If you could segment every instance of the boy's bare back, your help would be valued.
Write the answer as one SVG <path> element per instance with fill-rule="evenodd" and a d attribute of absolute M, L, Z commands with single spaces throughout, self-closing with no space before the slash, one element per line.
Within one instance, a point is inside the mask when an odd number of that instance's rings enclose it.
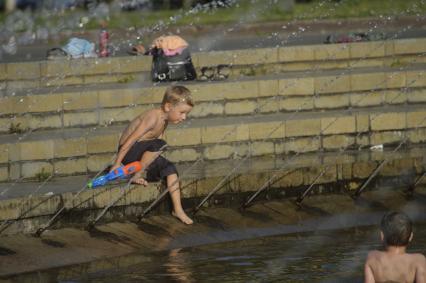
<path fill-rule="evenodd" d="M 167 121 L 163 116 L 163 111 L 160 109 L 153 109 L 143 113 L 131 121 L 131 122 L 122 134 L 119 143 L 121 146 L 128 139 L 130 135 L 136 134 L 137 141 L 154 139 L 157 138 L 161 138 L 167 126 Z"/>
<path fill-rule="evenodd" d="M 365 283 L 376 282 L 409 282 L 424 283 L 426 279 L 426 258 L 421 254 L 409 254 L 407 253 L 397 254 L 387 251 L 371 251 L 368 255 L 365 265 Z"/>

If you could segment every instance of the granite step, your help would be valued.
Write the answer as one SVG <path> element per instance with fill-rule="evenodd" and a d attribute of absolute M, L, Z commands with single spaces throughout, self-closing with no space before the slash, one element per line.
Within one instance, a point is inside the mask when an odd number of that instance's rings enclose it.
<path fill-rule="evenodd" d="M 254 113 L 266 113 L 342 109 L 412 103 L 426 103 L 425 87 L 426 85 L 425 64 L 417 64 L 398 68 L 364 68 L 341 71 L 337 70 L 302 72 L 293 72 L 284 76 L 272 75 L 219 82 L 189 82 L 184 84 L 192 91 L 196 106 L 190 114 L 194 118 L 213 117 L 238 116 Z M 14 95 L 0 98 L 0 134 L 31 132 L 46 129 L 107 126 L 113 124 L 127 123 L 140 113 L 160 104 L 164 93 L 169 84 L 154 85 L 150 84 L 124 86 L 116 84 L 69 87 L 63 90 L 45 88 L 33 93 L 19 92 Z"/>
<path fill-rule="evenodd" d="M 385 107 L 371 107 L 363 109 L 356 109 L 307 112 L 262 114 L 233 117 L 193 118 L 178 126 L 170 126 L 165 135 L 170 148 L 164 155 L 176 163 L 192 162 L 196 160 L 213 160 L 241 158 L 247 155 L 258 156 L 278 155 L 304 152 L 329 151 L 338 151 L 342 148 L 368 147 L 379 144 L 392 145 L 398 143 L 407 138 L 409 143 L 420 143 L 426 140 L 426 109 L 423 105 L 397 105 Z M 25 136 L 16 134 L 2 136 L 0 143 L 1 155 L 0 176 L 3 181 L 32 178 L 42 178 L 54 172 L 59 175 L 85 174 L 101 170 L 111 162 L 117 147 L 119 136 L 125 125 L 114 125 L 106 127 L 56 129 L 34 132 Z"/>

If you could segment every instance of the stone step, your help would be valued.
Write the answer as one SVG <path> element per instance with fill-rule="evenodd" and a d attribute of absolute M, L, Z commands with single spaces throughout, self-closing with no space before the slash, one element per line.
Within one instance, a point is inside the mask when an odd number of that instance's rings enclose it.
<path fill-rule="evenodd" d="M 171 147 L 164 155 L 176 163 L 191 162 L 198 160 L 212 160 L 242 158 L 248 154 L 256 156 L 278 155 L 303 152 L 315 152 L 320 150 L 337 151 L 343 148 L 367 147 L 379 144 L 393 144 L 398 143 L 407 137 L 410 143 L 420 143 L 426 141 L 426 109 L 424 105 L 398 105 L 385 107 L 372 107 L 364 109 L 332 110 L 328 111 L 247 115 L 238 117 L 207 118 L 191 119 L 179 126 L 172 126 L 166 131 L 165 138 Z M 44 179 L 55 171 L 55 175 L 63 175 L 84 174 L 101 170 L 111 162 L 117 147 L 119 136 L 124 126 L 111 126 L 80 129 L 38 131 L 27 135 L 4 135 L 0 142 L 0 181 L 33 178 Z"/>
<path fill-rule="evenodd" d="M 291 72 L 284 77 L 280 75 L 203 83 L 189 82 L 185 84 L 192 92 L 196 106 L 190 114 L 194 118 L 247 115 L 253 113 L 267 113 L 356 108 L 397 104 L 426 102 L 426 76 L 424 72 L 426 64 L 418 64 L 397 68 L 365 68 L 345 70 L 332 70 L 317 72 Z M 44 89 L 34 93 L 20 92 L 13 96 L 0 97 L 0 134 L 12 133 L 25 134 L 25 132 L 46 129 L 99 126 L 103 126 L 120 123 L 126 123 L 142 112 L 160 104 L 164 93 L 169 84 L 157 86 L 151 84 L 128 86 L 111 84 L 91 87 L 70 87 L 60 90 Z M 403 88 L 405 94 L 400 94 Z"/>
<path fill-rule="evenodd" d="M 227 195 L 231 195 L 237 205 L 260 188 L 274 176 L 273 182 L 269 183 L 268 190 L 256 198 L 255 203 L 266 199 L 274 199 L 281 202 L 283 198 L 295 197 L 316 180 L 316 187 L 312 190 L 313 194 L 325 195 L 330 192 L 345 192 L 350 195 L 368 178 L 385 158 L 387 161 L 369 188 L 380 187 L 379 193 L 382 198 L 385 191 L 405 190 L 407 184 L 411 184 L 425 171 L 425 144 L 414 147 L 403 148 L 398 152 L 394 152 L 390 149 L 379 152 L 372 152 L 368 150 L 346 152 L 338 159 L 334 153 L 326 153 L 303 154 L 295 157 L 291 162 L 278 156 L 261 158 L 251 158 L 236 169 L 230 180 L 224 184 L 205 206 L 223 205 Z M 2 231 L 3 235 L 8 234 L 33 232 L 47 222 L 62 206 L 66 208 L 58 222 L 52 228 L 67 227 L 73 219 L 67 216 L 71 210 L 76 220 L 81 212 L 88 221 L 99 215 L 100 211 L 119 196 L 124 185 L 111 184 L 102 188 L 82 190 L 89 180 L 89 176 L 73 176 L 71 177 L 56 177 L 45 183 L 34 182 L 4 183 L 0 184 L 0 207 L 2 211 L 0 221 L 10 221 L 6 230 Z M 189 202 L 205 196 L 235 168 L 240 160 L 225 160 L 201 163 L 188 174 L 183 173 L 189 168 L 177 167 L 182 174 L 181 187 L 185 208 L 189 209 L 198 201 Z M 142 212 L 144 208 L 156 198 L 160 192 L 158 183 L 152 183 L 147 187 L 131 185 L 124 196 L 111 208 L 102 220 L 107 222 L 119 216 L 135 216 Z M 424 190 L 425 179 L 415 189 L 419 192 Z M 348 194 L 346 200 L 353 203 Z M 119 209 L 121 213 L 114 213 L 114 209 Z M 309 203 L 310 198 L 306 198 L 305 204 Z M 387 205 L 394 202 L 388 199 Z M 162 208 L 156 207 L 154 213 Z M 321 178 L 316 177 L 323 172 Z M 230 202 L 226 202 L 228 210 Z"/>
<path fill-rule="evenodd" d="M 401 149 L 397 152 L 392 152 L 392 148 L 386 148 L 382 151 L 372 151 L 367 148 L 361 150 L 348 150 L 338 156 L 333 152 L 323 152 L 303 153 L 290 159 L 282 156 L 251 157 L 241 166 L 237 166 L 241 159 L 221 160 L 212 160 L 199 163 L 194 167 L 192 163 L 182 164 L 177 164 L 177 170 L 182 173 L 179 179 L 188 184 L 195 180 L 212 179 L 219 180 L 227 175 L 235 168 L 235 175 L 266 174 L 272 175 L 276 172 L 294 170 L 301 170 L 305 174 L 312 175 L 306 179 L 301 176 L 289 176 L 286 181 L 281 182 L 280 187 L 295 187 L 302 184 L 308 186 L 315 176 L 312 176 L 319 170 L 306 170 L 310 168 L 321 168 L 338 166 L 342 172 L 338 173 L 339 177 L 355 180 L 366 178 L 373 172 L 374 166 L 366 164 L 379 162 L 386 158 L 390 161 L 388 166 L 392 166 L 392 160 L 400 160 L 413 159 L 411 165 L 416 167 L 416 172 L 420 173 L 426 169 L 426 144 L 424 143 Z M 93 174 L 87 175 L 70 176 L 62 177 L 57 175 L 35 192 L 35 188 L 40 187 L 40 182 L 36 181 L 14 182 L 0 182 L 0 201 L 11 199 L 22 199 L 31 195 L 43 195 L 51 193 L 76 193 L 93 178 Z M 385 167 L 381 174 L 385 176 L 390 173 Z M 397 175 L 400 169 L 394 169 L 391 175 Z M 116 184 L 112 182 L 108 186 L 113 188 Z M 256 188 L 263 184 L 256 181 Z M 319 184 L 323 183 L 325 179 L 318 180 Z M 422 184 L 426 184 L 426 180 L 422 180 Z M 410 164 L 405 161 L 405 165 Z M 159 185 L 154 182 L 154 186 Z M 418 159 L 416 163 L 414 159 Z"/>
<path fill-rule="evenodd" d="M 330 44 L 235 50 L 229 51 L 201 52 L 192 54 L 194 64 L 199 73 L 201 67 L 208 66 L 216 66 L 222 64 L 231 66 L 231 77 L 254 76 L 261 74 L 276 73 L 316 69 L 326 69 L 370 67 L 400 66 L 417 60 L 415 55 L 426 52 L 426 38 L 416 38 L 356 43 Z M 139 83 L 143 81 L 149 81 L 152 57 L 148 56 L 137 56 L 133 57 L 124 57 L 47 61 L 16 63 L 6 63 L 0 64 L 0 90 L 8 93 L 20 89 L 35 89 L 48 86 L 61 87 L 69 85 L 78 85 L 108 83 Z M 422 57 L 422 63 L 426 62 Z"/>

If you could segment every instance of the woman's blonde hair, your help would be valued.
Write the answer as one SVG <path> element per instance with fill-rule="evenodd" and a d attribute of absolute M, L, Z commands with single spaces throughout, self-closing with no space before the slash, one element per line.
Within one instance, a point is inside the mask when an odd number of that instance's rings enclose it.
<path fill-rule="evenodd" d="M 179 103 L 185 103 L 193 108 L 194 104 L 191 96 L 191 92 L 186 87 L 182 86 L 171 86 L 167 88 L 162 101 L 162 106 L 163 106 L 167 103 L 169 103 L 173 105 L 175 105 Z"/>

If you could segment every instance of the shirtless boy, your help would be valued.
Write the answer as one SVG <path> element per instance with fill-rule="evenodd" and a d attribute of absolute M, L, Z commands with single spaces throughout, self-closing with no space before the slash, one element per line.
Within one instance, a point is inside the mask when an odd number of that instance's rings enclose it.
<path fill-rule="evenodd" d="M 410 254 L 406 253 L 406 249 L 413 236 L 412 227 L 412 223 L 408 216 L 403 213 L 395 212 L 389 212 L 382 217 L 381 226 L 381 238 L 384 245 L 385 251 L 373 251 L 369 252 L 364 268 L 365 283 L 376 282 L 411 282 L 422 283 L 426 282 L 426 260 L 424 255 L 420 254 Z"/>
<path fill-rule="evenodd" d="M 160 155 L 160 152 L 166 143 L 163 139 L 163 134 L 169 123 L 178 124 L 184 121 L 187 117 L 188 113 L 192 110 L 193 102 L 189 91 L 186 87 L 180 86 L 171 86 L 166 91 L 164 95 L 161 107 L 152 109 L 136 117 L 122 133 L 119 143 L 119 147 L 116 159 L 111 169 L 111 171 L 121 166 L 136 161 L 141 161 L 142 168 L 146 168 L 146 179 L 143 178 L 141 172 L 135 173 L 131 182 L 147 186 L 147 182 L 153 182 L 165 179 L 169 190 L 173 205 L 173 215 L 186 224 L 192 224 L 193 222 L 186 214 L 182 207 L 178 177 L 178 173 L 173 163 Z"/>

